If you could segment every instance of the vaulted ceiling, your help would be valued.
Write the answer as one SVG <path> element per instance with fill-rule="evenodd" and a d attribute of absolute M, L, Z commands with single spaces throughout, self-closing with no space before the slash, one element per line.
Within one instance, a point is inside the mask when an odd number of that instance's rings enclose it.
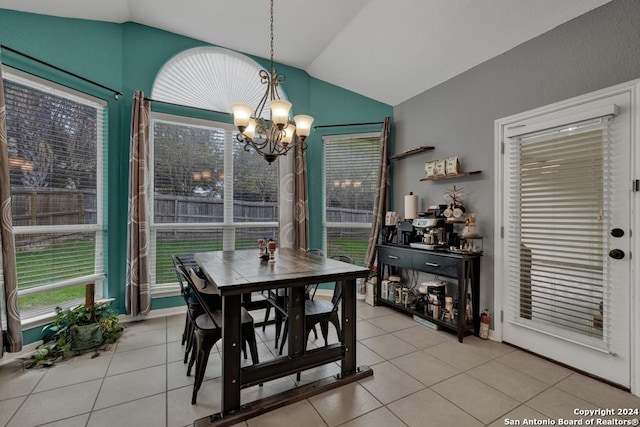
<path fill-rule="evenodd" d="M 475 66 L 559 25 L 606 3 L 611 0 L 274 0 L 275 61 L 305 70 L 314 77 L 377 100 L 394 106 Z M 269 58 L 269 0 L 0 0 L 0 8 L 50 15 L 120 23 L 130 21 L 154 27 L 253 55 Z"/>

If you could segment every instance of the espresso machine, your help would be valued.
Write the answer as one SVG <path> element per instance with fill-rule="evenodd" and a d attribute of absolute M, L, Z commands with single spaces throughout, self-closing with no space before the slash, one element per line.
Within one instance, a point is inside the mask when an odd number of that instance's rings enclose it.
<path fill-rule="evenodd" d="M 453 224 L 447 220 L 443 213 L 446 208 L 446 204 L 429 207 L 428 212 L 420 213 L 418 218 L 413 219 L 412 226 L 414 231 L 413 238 L 410 244 L 411 247 L 431 250 L 446 249 L 451 245 L 452 241 L 457 236 L 453 231 Z"/>

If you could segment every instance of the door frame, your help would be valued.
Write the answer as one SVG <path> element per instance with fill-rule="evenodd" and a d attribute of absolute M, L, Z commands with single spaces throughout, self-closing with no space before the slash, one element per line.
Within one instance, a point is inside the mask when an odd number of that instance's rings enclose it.
<path fill-rule="evenodd" d="M 502 190 L 505 178 L 504 151 L 503 144 L 505 127 L 510 124 L 537 115 L 546 114 L 584 103 L 595 98 L 610 96 L 629 91 L 631 98 L 630 130 L 631 150 L 630 173 L 633 178 L 629 185 L 631 189 L 634 180 L 640 178 L 640 78 L 607 88 L 496 120 L 494 124 L 494 171 L 495 175 L 494 186 L 494 304 L 493 340 L 503 342 L 503 295 L 505 291 L 503 270 L 505 261 L 504 252 L 506 248 L 503 236 L 504 223 L 503 210 L 505 201 Z M 632 194 L 631 207 L 631 238 L 630 307 L 630 386 L 632 395 L 640 396 L 640 239 L 640 193 L 637 188 Z"/>

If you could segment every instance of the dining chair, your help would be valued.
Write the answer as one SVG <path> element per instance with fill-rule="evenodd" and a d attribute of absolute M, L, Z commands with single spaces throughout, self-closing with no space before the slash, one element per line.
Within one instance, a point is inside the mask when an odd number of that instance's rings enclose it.
<path fill-rule="evenodd" d="M 342 299 L 345 282 L 337 280 L 331 301 L 321 299 L 305 300 L 305 324 L 304 349 L 306 350 L 308 340 L 310 332 L 319 324 L 324 341 L 324 346 L 328 345 L 328 341 L 329 323 L 333 324 L 336 330 L 338 340 L 342 342 L 342 333 L 340 324 L 338 311 L 340 303 Z M 285 323 L 282 341 L 280 349 L 280 354 L 282 354 L 288 331 L 288 322 Z M 296 378 L 299 383 L 300 380 L 300 372 L 298 372 Z"/>
<path fill-rule="evenodd" d="M 203 285 L 207 284 L 207 279 L 200 271 L 193 254 L 186 254 L 179 256 L 172 255 L 174 266 L 176 270 L 178 265 L 184 267 L 193 281 Z M 181 345 L 186 345 L 184 359 L 184 363 L 187 363 L 190 352 L 193 347 L 193 325 L 187 312 Z M 186 300 L 187 305 L 191 310 L 202 311 L 197 301 L 194 296 L 189 294 L 188 287 L 181 282 L 181 289 L 186 289 Z M 203 294 L 204 299 L 206 300 L 209 306 L 215 309 L 222 309 L 221 297 L 215 294 Z M 242 306 L 248 311 L 266 306 L 260 301 L 251 302 L 243 301 Z M 247 359 L 247 344 L 248 340 L 243 339 L 242 348 L 244 358 Z M 256 335 L 254 330 L 251 335 Z"/>
<path fill-rule="evenodd" d="M 286 322 L 287 318 L 286 312 L 287 296 L 286 288 L 267 290 L 266 299 L 270 304 L 266 308 L 264 321 L 262 325 L 263 332 L 264 332 L 270 316 L 271 307 L 274 307 L 275 339 L 275 348 L 278 349 L 278 343 L 281 334 L 283 322 Z M 305 298 L 306 300 L 314 298 L 318 284 L 313 284 L 305 286 Z M 324 257 L 324 252 L 320 249 L 307 249 L 305 253 Z M 313 328 L 315 339 L 318 339 L 318 335 L 315 327 Z"/>
<path fill-rule="evenodd" d="M 200 313 L 189 311 L 193 327 L 194 345 L 191 354 L 187 371 L 188 377 L 194 364 L 196 369 L 194 386 L 191 404 L 196 404 L 197 394 L 203 380 L 210 352 L 216 342 L 222 338 L 222 310 L 211 305 L 209 300 L 198 289 L 187 269 L 179 265 L 176 270 L 180 283 L 186 283 L 190 294 L 198 301 L 201 309 Z M 259 359 L 253 318 L 245 309 L 241 307 L 241 321 L 242 341 L 248 343 L 253 364 L 259 363 Z M 247 358 L 246 352 L 243 345 L 244 357 Z"/>
<path fill-rule="evenodd" d="M 185 281 L 183 281 L 179 273 L 179 268 L 184 268 L 186 272 L 189 261 L 188 256 L 183 256 L 179 257 L 172 254 L 172 259 L 174 266 L 174 270 L 177 275 L 180 287 L 181 294 L 187 306 L 187 310 L 185 318 L 185 323 L 181 339 L 181 345 L 185 345 L 184 363 L 188 363 L 189 355 L 193 346 L 193 334 L 194 326 L 193 319 L 202 314 L 202 310 L 200 304 L 196 298 L 191 292 Z"/>

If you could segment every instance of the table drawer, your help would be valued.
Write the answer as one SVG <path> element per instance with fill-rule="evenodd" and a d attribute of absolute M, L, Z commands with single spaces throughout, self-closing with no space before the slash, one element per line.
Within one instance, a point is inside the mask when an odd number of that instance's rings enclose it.
<path fill-rule="evenodd" d="M 458 268 L 460 264 L 460 260 L 445 256 L 426 253 L 415 252 L 413 255 L 413 268 L 422 271 L 437 275 L 455 278 L 458 278 Z"/>
<path fill-rule="evenodd" d="M 378 259 L 379 263 L 387 265 L 392 266 L 403 268 L 407 268 L 414 269 L 414 262 L 413 255 L 412 251 L 402 248 L 394 247 L 390 248 L 380 247 L 378 251 Z"/>

